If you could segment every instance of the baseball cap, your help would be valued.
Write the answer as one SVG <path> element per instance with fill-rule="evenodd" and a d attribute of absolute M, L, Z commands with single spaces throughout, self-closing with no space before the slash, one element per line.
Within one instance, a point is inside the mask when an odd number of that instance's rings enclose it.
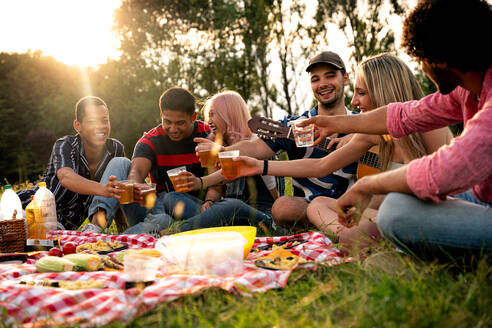
<path fill-rule="evenodd" d="M 329 51 L 325 51 L 320 53 L 311 59 L 307 68 L 306 67 L 306 72 L 310 72 L 315 65 L 321 63 L 329 64 L 335 66 L 337 69 L 342 70 L 346 70 L 345 67 L 343 60 L 341 59 L 339 55 L 333 52 Z"/>

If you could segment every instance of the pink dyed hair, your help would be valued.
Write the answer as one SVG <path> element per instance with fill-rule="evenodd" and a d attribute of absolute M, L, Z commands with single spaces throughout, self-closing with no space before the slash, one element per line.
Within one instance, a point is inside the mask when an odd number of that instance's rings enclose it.
<path fill-rule="evenodd" d="M 208 123 L 210 110 L 213 109 L 214 115 L 214 124 L 216 125 L 217 129 L 216 133 L 220 132 L 223 135 L 224 145 L 231 145 L 245 139 L 249 139 L 252 134 L 247 124 L 248 121 L 251 117 L 249 110 L 246 103 L 239 93 L 232 91 L 223 91 L 209 98 L 203 108 L 205 119 Z"/>

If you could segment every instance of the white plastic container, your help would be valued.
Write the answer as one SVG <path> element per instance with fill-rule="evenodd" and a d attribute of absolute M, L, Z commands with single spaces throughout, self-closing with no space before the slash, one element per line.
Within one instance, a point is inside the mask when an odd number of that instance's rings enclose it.
<path fill-rule="evenodd" d="M 141 254 L 127 254 L 124 258 L 124 266 L 125 280 L 128 281 L 141 282 L 154 281 L 156 277 L 157 272 L 162 263 L 160 259 L 154 257 Z"/>
<path fill-rule="evenodd" d="M 39 188 L 35 195 L 34 194 L 34 199 L 39 207 L 40 217 L 36 217 L 36 225 L 40 224 L 44 226 L 45 232 L 53 231 L 57 229 L 57 222 L 56 203 L 55 198 L 53 194 L 46 186 L 46 182 L 41 182 L 38 184 Z M 46 235 L 44 238 L 39 239 L 46 239 Z"/>
<path fill-rule="evenodd" d="M 1 215 L 3 220 L 9 220 L 13 218 L 13 213 L 15 209 L 17 211 L 16 215 L 16 219 L 22 219 L 23 217 L 22 203 L 16 192 L 12 190 L 12 185 L 4 185 L 4 192 L 2 195 L 0 202 L 0 207 Z"/>
<path fill-rule="evenodd" d="M 246 240 L 240 233 L 232 231 L 216 232 L 191 235 L 171 236 L 166 236 L 159 239 L 154 247 L 162 253 L 163 266 L 163 270 L 167 273 L 200 274 L 208 274 L 222 276 L 237 274 L 242 272 L 244 268 L 243 258 L 244 248 Z"/>

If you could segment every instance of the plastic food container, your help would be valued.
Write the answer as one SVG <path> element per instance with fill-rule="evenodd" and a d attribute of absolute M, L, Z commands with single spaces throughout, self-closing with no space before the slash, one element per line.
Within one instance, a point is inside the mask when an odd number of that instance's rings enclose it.
<path fill-rule="evenodd" d="M 159 239 L 154 247 L 162 253 L 163 266 L 163 270 L 167 273 L 200 274 L 208 274 L 222 276 L 237 274 L 242 272 L 244 268 L 243 259 L 243 251 L 246 240 L 240 233 L 232 231 L 227 231 L 223 232 L 215 232 L 192 235 L 166 236 Z"/>
<path fill-rule="evenodd" d="M 155 280 L 157 271 L 162 264 L 162 261 L 158 258 L 146 255 L 136 253 L 132 253 L 124 256 L 124 266 L 125 280 L 128 281 L 140 282 L 153 281 Z"/>

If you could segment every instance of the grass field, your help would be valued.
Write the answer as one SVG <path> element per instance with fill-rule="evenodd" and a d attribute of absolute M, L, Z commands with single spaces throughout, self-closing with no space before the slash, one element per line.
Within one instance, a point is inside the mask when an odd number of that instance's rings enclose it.
<path fill-rule="evenodd" d="M 208 290 L 198 295 L 187 296 L 170 303 L 162 304 L 153 311 L 135 319 L 126 325 L 115 323 L 109 327 L 492 327 L 492 288 L 491 269 L 483 259 L 474 269 L 466 270 L 457 266 L 419 263 L 393 251 L 374 254 L 364 262 L 357 261 L 332 267 L 324 267 L 316 271 L 306 270 L 297 270 L 293 272 L 285 289 L 268 291 L 262 294 L 254 294 L 250 297 L 237 296 L 215 289 Z M 386 261 L 382 260 L 381 254 L 385 255 Z"/>

